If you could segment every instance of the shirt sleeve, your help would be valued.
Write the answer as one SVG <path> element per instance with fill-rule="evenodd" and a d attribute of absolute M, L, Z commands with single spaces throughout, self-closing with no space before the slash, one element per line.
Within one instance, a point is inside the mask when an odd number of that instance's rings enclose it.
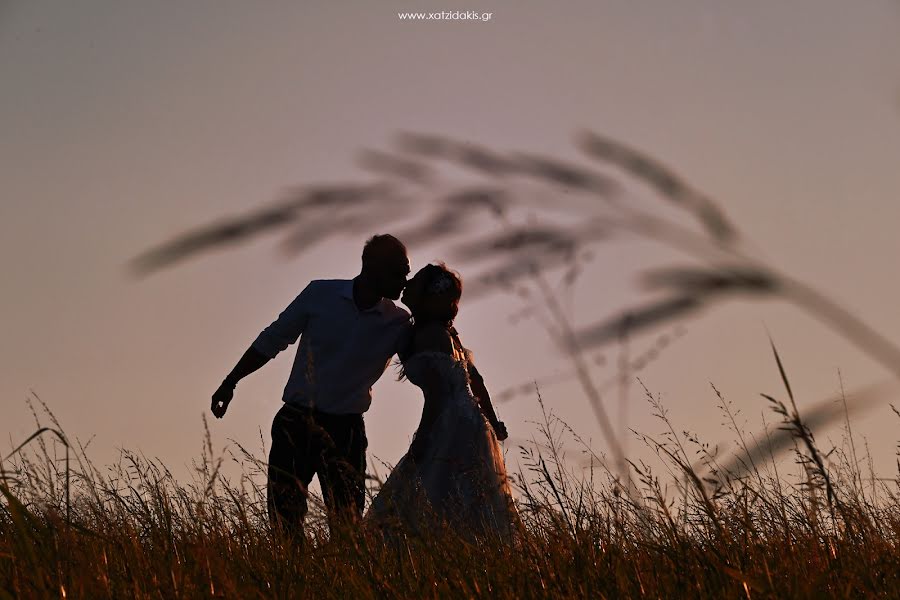
<path fill-rule="evenodd" d="M 273 358 L 280 352 L 284 350 L 290 345 L 296 342 L 305 329 L 309 318 L 312 294 L 312 284 L 309 284 L 288 306 L 285 310 L 281 312 L 277 319 L 264 329 L 252 344 L 252 347 L 269 358 Z"/>

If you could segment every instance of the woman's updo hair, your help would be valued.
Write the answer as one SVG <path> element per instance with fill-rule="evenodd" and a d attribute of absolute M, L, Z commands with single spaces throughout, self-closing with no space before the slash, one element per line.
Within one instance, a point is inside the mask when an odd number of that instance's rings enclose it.
<path fill-rule="evenodd" d="M 443 262 L 427 264 L 420 271 L 423 275 L 424 283 L 420 307 L 413 311 L 413 326 L 415 330 L 431 323 L 440 323 L 449 329 L 452 335 L 457 335 L 452 324 L 458 313 L 460 300 L 462 292 L 462 281 L 460 276 L 455 272 L 447 268 Z M 412 353 L 413 335 L 398 353 L 398 380 L 402 380 L 406 377 L 403 363 Z"/>
<path fill-rule="evenodd" d="M 450 327 L 458 313 L 460 300 L 462 292 L 462 280 L 458 273 L 447 268 L 445 264 L 440 262 L 426 265 L 422 270 L 425 279 L 423 294 L 426 298 L 431 298 L 440 302 L 429 302 L 432 313 L 426 317 L 428 321 L 440 321 Z"/>

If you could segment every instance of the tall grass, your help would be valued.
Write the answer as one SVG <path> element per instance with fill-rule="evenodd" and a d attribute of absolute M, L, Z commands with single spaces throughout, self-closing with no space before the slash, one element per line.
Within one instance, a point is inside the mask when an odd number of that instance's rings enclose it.
<path fill-rule="evenodd" d="M 679 430 L 658 398 L 644 390 L 664 430 L 659 436 L 638 435 L 661 459 L 661 469 L 630 462 L 631 478 L 626 481 L 541 402 L 543 420 L 536 423 L 534 444 L 520 446 L 519 471 L 514 476 L 523 526 L 514 545 L 487 539 L 473 545 L 453 530 L 436 530 L 421 537 L 387 543 L 360 525 L 328 534 L 321 503 L 313 503 L 305 546 L 299 547 L 268 526 L 261 462 L 245 449 L 215 458 L 209 437 L 189 483 L 178 482 L 162 463 L 125 451 L 118 463 L 102 470 L 92 464 L 84 447 L 70 441 L 47 410 L 53 425 L 3 461 L 0 510 L 0 597 L 153 598 L 201 597 L 436 597 L 747 598 L 896 596 L 900 578 L 900 503 L 895 480 L 875 482 L 864 469 L 848 427 L 843 446 L 822 452 L 790 399 L 789 406 L 772 395 L 770 401 L 781 421 L 765 435 L 789 432 L 800 473 L 793 480 L 773 454 L 763 455 L 771 441 L 747 436 L 730 402 L 716 391 L 719 407 L 737 441 L 737 454 L 725 457 L 690 433 Z M 563 448 L 579 445 L 589 467 L 576 470 Z M 239 479 L 224 477 L 220 464 L 228 458 L 244 466 Z M 791 388 L 782 368 L 788 398 Z"/>

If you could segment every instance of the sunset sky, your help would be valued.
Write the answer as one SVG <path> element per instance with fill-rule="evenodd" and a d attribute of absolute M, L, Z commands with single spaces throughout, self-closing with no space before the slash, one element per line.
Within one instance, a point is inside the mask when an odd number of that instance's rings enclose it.
<path fill-rule="evenodd" d="M 92 441 L 89 453 L 100 466 L 115 460 L 120 447 L 158 457 L 180 475 L 199 453 L 210 395 L 253 339 L 311 279 L 353 277 L 366 235 L 337 237 L 297 257 L 284 258 L 275 236 L 205 255 L 140 280 L 130 275 L 127 261 L 175 234 L 273 202 L 291 185 L 361 179 L 356 153 L 363 148 L 388 148 L 399 130 L 441 134 L 497 149 L 528 151 L 582 162 L 572 136 L 585 129 L 611 136 L 656 156 L 714 198 L 766 259 L 825 293 L 900 344 L 900 280 L 897 276 L 900 212 L 900 4 L 896 0 L 759 2 L 601 0 L 461 2 L 192 0 L 183 2 L 0 0 L 0 258 L 3 292 L 0 296 L 0 456 L 36 429 L 26 402 L 32 390 L 48 404 L 70 436 Z M 710 381 L 739 408 L 752 431 L 774 418 L 758 394 L 783 392 L 766 338 L 770 332 L 785 362 L 801 409 L 839 390 L 838 369 L 848 391 L 890 378 L 889 372 L 797 308 L 773 302 L 733 302 L 683 322 L 684 334 L 639 375 L 644 385 L 661 396 L 678 427 L 695 431 L 711 443 L 728 440 Z M 494 393 L 567 369 L 537 321 L 508 322 L 521 305 L 515 296 L 498 294 L 463 304 L 457 326 Z M 636 280 L 642 266 L 679 262 L 663 246 L 625 242 L 595 247 L 596 257 L 572 301 L 575 322 L 589 324 L 642 299 Z M 257 451 L 278 407 L 296 347 L 241 383 L 227 417 L 209 424 L 217 451 L 233 440 Z M 419 391 L 388 372 L 378 384 L 367 419 L 370 461 L 394 462 L 402 455 L 419 418 Z M 854 417 L 854 433 L 867 438 L 880 473 L 891 475 L 900 422 L 886 404 Z M 545 404 L 603 451 L 604 441 L 579 386 L 570 381 L 540 388 Z M 497 405 L 514 439 L 506 443 L 512 468 L 541 411 L 533 393 Z M 631 388 L 627 425 L 650 434 L 661 430 L 637 383 Z M 398 11 L 492 11 L 489 21 L 403 21 Z M 413 269 L 445 257 L 438 246 L 411 251 Z M 615 376 L 616 347 L 606 348 L 607 364 L 593 373 L 600 382 Z M 838 428 L 816 432 L 823 444 L 841 437 Z M 606 399 L 616 422 L 618 402 L 614 391 Z M 634 340 L 635 351 L 652 342 L 653 334 Z M 627 444 L 636 457 L 647 453 L 634 439 Z"/>

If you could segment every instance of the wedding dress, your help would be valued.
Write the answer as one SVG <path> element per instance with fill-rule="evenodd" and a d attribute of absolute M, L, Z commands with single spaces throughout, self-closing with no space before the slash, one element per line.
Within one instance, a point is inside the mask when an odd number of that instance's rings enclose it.
<path fill-rule="evenodd" d="M 402 362 L 407 380 L 421 388 L 429 370 L 435 369 L 444 385 L 444 392 L 431 401 L 438 403 L 437 414 L 418 459 L 414 461 L 408 454 L 401 458 L 373 501 L 367 518 L 388 529 L 393 528 L 421 534 L 437 526 L 450 526 L 465 537 L 496 536 L 504 540 L 511 540 L 517 517 L 510 484 L 508 480 L 501 446 L 492 427 L 483 415 L 471 390 L 468 368 L 470 357 L 467 351 L 454 348 L 454 354 L 432 351 L 418 352 Z"/>

